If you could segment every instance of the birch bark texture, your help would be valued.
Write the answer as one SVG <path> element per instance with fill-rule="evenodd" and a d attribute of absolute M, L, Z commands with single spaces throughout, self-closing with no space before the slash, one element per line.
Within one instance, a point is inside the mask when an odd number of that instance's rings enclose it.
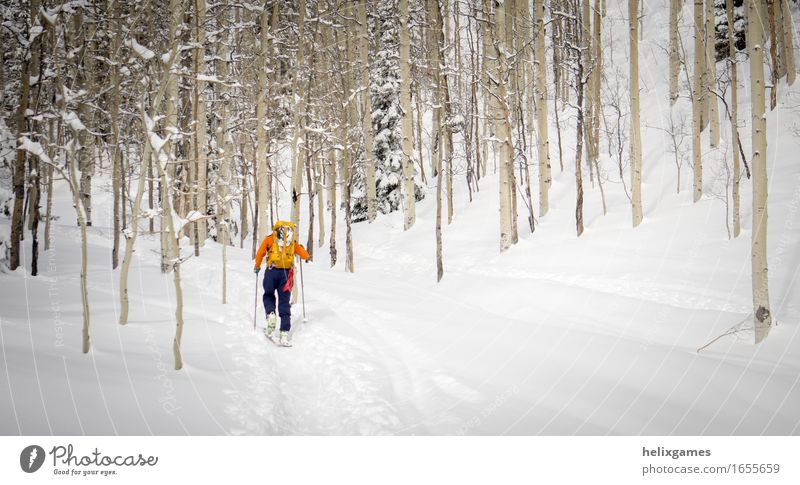
<path fill-rule="evenodd" d="M 701 198 L 703 193 L 702 182 L 701 135 L 703 127 L 703 112 L 702 105 L 704 60 L 705 56 L 703 45 L 702 21 L 703 17 L 703 0 L 694 0 L 694 53 L 692 95 L 692 144 L 693 176 L 693 202 L 698 202 Z"/>
<path fill-rule="evenodd" d="M 638 13 L 638 0 L 629 0 L 630 56 L 630 87 L 631 121 L 630 129 L 631 169 L 632 205 L 632 221 L 633 227 L 637 227 L 642 221 L 643 216 L 642 211 L 641 189 L 642 175 L 642 159 L 640 113 L 638 55 L 639 30 Z"/>
<path fill-rule="evenodd" d="M 400 59 L 401 79 L 400 96 L 401 108 L 403 112 L 402 125 L 402 169 L 404 184 L 404 230 L 409 230 L 414 224 L 416 219 L 414 170 L 412 152 L 413 148 L 412 141 L 412 117 L 411 100 L 410 57 L 410 41 L 408 0 L 399 0 L 400 30 Z"/>
<path fill-rule="evenodd" d="M 751 256 L 753 310 L 755 329 L 755 344 L 763 341 L 767 336 L 771 328 L 772 322 L 769 299 L 767 253 L 767 224 L 768 220 L 767 191 L 767 127 L 765 113 L 766 100 L 765 95 L 764 56 L 762 43 L 765 19 L 761 14 L 767 10 L 759 7 L 763 7 L 763 0 L 748 0 L 748 48 L 750 56 L 752 131 L 752 154 L 751 159 L 753 178 Z"/>
<path fill-rule="evenodd" d="M 545 11 L 544 0 L 535 0 L 534 7 L 536 34 L 534 47 L 535 53 L 535 93 L 536 99 L 535 108 L 537 120 L 537 147 L 539 167 L 539 209 L 540 217 L 546 215 L 549 210 L 549 188 L 551 184 L 551 169 L 549 153 L 547 100 L 546 73 L 547 67 L 545 55 L 545 26 L 544 19 Z"/>

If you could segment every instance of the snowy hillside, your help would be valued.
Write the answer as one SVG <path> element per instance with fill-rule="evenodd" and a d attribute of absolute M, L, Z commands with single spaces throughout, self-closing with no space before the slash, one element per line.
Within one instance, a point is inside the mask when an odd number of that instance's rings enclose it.
<path fill-rule="evenodd" d="M 472 203 L 462 183 L 455 188 L 455 220 L 443 228 L 445 278 L 435 282 L 435 184 L 418 204 L 416 225 L 405 232 L 400 211 L 353 226 L 355 273 L 345 273 L 343 261 L 329 269 L 326 247 L 315 248 L 315 262 L 303 265 L 304 305 L 299 296 L 293 307 L 293 348 L 279 348 L 263 338 L 264 313 L 257 295 L 257 330 L 252 329 L 257 277 L 252 273 L 251 240 L 229 248 L 228 303 L 220 302 L 222 247 L 209 239 L 199 257 L 191 257 L 181 265 L 184 299 L 183 370 L 172 370 L 175 294 L 171 275 L 161 274 L 158 234 L 148 234 L 143 220 L 131 271 L 129 324 L 119 326 L 119 270 L 110 270 L 112 205 L 108 177 L 95 178 L 94 223 L 89 229 L 89 287 L 92 351 L 81 354 L 80 233 L 67 184 L 57 184 L 52 249 L 39 255 L 40 276 L 30 277 L 30 245 L 26 242 L 22 268 L 0 275 L 0 433 L 8 435 L 141 434 L 169 435 L 266 434 L 516 434 L 797 435 L 800 430 L 800 168 L 797 162 L 800 86 L 780 85 L 777 108 L 769 114 L 769 277 L 774 327 L 766 341 L 753 345 L 750 261 L 751 183 L 742 182 L 742 234 L 729 239 L 721 179 L 708 175 L 708 196 L 693 204 L 689 161 L 683 166 L 680 183 L 663 127 L 668 113 L 668 57 L 661 47 L 667 37 L 668 6 L 647 4 L 641 55 L 644 223 L 631 229 L 630 203 L 605 145 L 602 150 L 608 213 L 603 215 L 599 187 L 586 185 L 584 235 L 575 237 L 574 129 L 564 130 L 564 172 L 554 156 L 550 211 L 529 234 L 520 198 L 520 242 L 501 254 L 498 245 L 498 176 L 484 177 Z M 610 1 L 607 23 L 615 50 L 608 50 L 605 61 L 627 73 L 625 5 Z M 743 146 L 750 147 L 749 109 L 741 109 Z M 740 96 L 741 106 L 749 106 L 749 86 L 745 80 Z M 680 99 L 673 113 L 691 113 L 687 99 Z M 556 147 L 555 126 L 550 129 L 551 147 Z M 723 170 L 710 161 L 708 174 Z M 0 235 L 10 222 L 0 217 Z M 188 241 L 182 242 L 184 256 L 191 252 Z M 688 18 L 681 30 L 690 38 Z M 698 350 L 731 329 L 735 331 Z"/>

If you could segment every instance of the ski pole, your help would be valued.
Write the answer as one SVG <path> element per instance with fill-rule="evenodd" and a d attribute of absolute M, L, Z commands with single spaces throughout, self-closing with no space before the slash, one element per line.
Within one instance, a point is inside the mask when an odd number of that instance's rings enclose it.
<path fill-rule="evenodd" d="M 306 322 L 307 320 L 306 316 L 306 312 L 304 296 L 303 274 L 302 267 L 302 258 L 299 259 L 300 263 L 299 265 L 300 269 L 300 274 L 301 292 L 301 296 L 303 311 L 303 321 Z"/>
<path fill-rule="evenodd" d="M 257 313 L 258 295 L 258 273 L 256 273 L 255 276 L 255 283 L 254 302 L 254 307 L 253 328 L 255 334 L 256 328 Z"/>

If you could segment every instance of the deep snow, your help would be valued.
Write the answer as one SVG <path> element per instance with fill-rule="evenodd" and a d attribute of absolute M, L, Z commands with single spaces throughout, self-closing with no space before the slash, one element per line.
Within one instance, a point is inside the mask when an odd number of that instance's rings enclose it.
<path fill-rule="evenodd" d="M 520 201 L 520 243 L 499 255 L 497 178 L 488 175 L 471 204 L 464 190 L 457 192 L 454 223 L 444 228 L 444 280 L 435 283 L 433 191 L 418 207 L 417 224 L 404 233 L 401 213 L 354 226 L 355 274 L 343 272 L 344 240 L 339 238 L 339 265 L 328 269 L 327 246 L 315 249 L 315 263 L 303 265 L 308 323 L 303 323 L 300 300 L 294 307 L 293 349 L 278 348 L 263 339 L 264 311 L 258 310 L 258 332 L 252 328 L 255 281 L 249 249 L 229 248 L 229 303 L 220 304 L 221 246 L 209 240 L 199 257 L 182 264 L 186 324 L 183 343 L 184 370 L 172 371 L 174 294 L 171 276 L 159 274 L 157 235 L 140 234 L 131 273 L 131 322 L 126 326 L 117 325 L 119 271 L 110 271 L 110 197 L 106 180 L 98 176 L 89 244 L 92 352 L 80 353 L 79 234 L 66 185 L 58 186 L 52 250 L 40 255 L 41 275 L 34 278 L 21 269 L 0 276 L 0 434 L 798 434 L 800 430 L 800 286 L 800 167 L 795 156 L 800 140 L 796 135 L 798 89 L 780 85 L 780 106 L 769 115 L 770 224 L 769 229 L 770 296 L 776 324 L 766 341 L 756 346 L 747 327 L 698 353 L 697 349 L 741 321 L 750 326 L 750 181 L 742 182 L 742 235 L 729 241 L 724 222 L 725 206 L 714 196 L 691 203 L 691 167 L 683 166 L 681 194 L 675 194 L 676 169 L 659 130 L 666 109 L 666 61 L 659 45 L 666 37 L 666 7 L 647 5 L 650 21 L 641 50 L 642 68 L 645 220 L 639 228 L 630 229 L 630 210 L 612 161 L 605 159 L 609 213 L 603 217 L 597 187 L 587 187 L 584 236 L 574 237 L 573 139 L 564 139 L 566 171 L 558 172 L 554 127 L 550 132 L 554 175 L 550 214 L 540 219 L 534 235 L 525 231 L 525 207 Z M 615 61 L 623 67 L 626 37 L 620 11 L 609 6 L 609 25 L 614 22 Z M 740 118 L 749 117 L 749 89 L 744 72 Z M 743 119 L 742 140 L 749 147 L 749 125 Z M 25 241 L 25 265 L 29 268 L 29 241 Z"/>

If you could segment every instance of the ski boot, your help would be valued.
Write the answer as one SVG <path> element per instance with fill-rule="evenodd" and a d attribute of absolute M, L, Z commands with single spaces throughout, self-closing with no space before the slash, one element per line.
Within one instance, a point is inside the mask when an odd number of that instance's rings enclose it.
<path fill-rule="evenodd" d="M 289 338 L 289 331 L 281 331 L 280 334 L 280 345 L 284 347 L 291 347 L 292 345 Z"/>
<path fill-rule="evenodd" d="M 267 320 L 267 325 L 265 330 L 265 334 L 267 338 L 272 339 L 275 333 L 277 322 L 277 317 L 274 312 L 273 312 L 268 315 Z"/>

